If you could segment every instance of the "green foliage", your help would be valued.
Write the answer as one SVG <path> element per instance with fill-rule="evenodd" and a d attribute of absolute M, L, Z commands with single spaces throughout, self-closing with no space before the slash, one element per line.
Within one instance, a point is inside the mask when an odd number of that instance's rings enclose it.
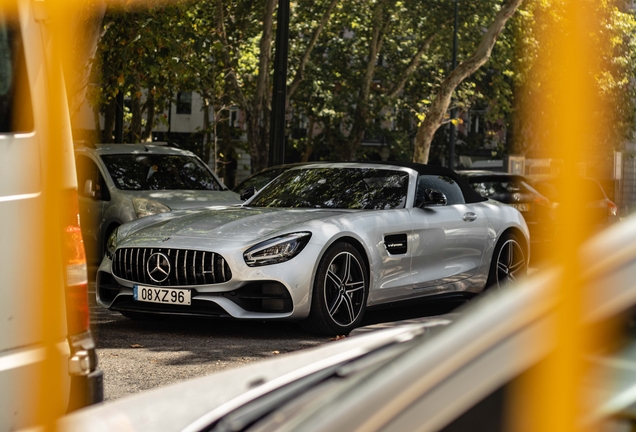
<path fill-rule="evenodd" d="M 312 159 L 332 159 L 340 157 L 342 148 L 349 145 L 349 132 L 362 121 L 367 141 L 372 138 L 383 143 L 393 159 L 411 159 L 415 130 L 425 116 L 442 80 L 450 73 L 453 36 L 453 0 L 343 0 L 337 4 L 311 53 L 300 85 L 289 101 L 289 155 L 299 158 L 311 154 Z M 227 40 L 222 41 L 218 28 L 220 13 L 214 0 L 194 2 L 157 3 L 146 9 L 120 9 L 107 11 L 95 70 L 102 74 L 101 86 L 90 94 L 94 102 L 104 107 L 121 91 L 129 96 L 143 88 L 143 95 L 153 92 L 157 112 L 162 112 L 177 91 L 195 91 L 200 93 L 222 112 L 221 108 L 237 105 L 246 110 L 256 93 L 265 0 L 223 0 L 223 22 Z M 538 59 L 538 43 L 531 26 L 540 16 L 549 18 L 544 25 L 557 25 L 562 18 L 553 0 L 528 0 L 510 21 L 498 39 L 489 62 L 456 90 L 454 104 L 464 116 L 471 110 L 483 112 L 486 129 L 479 134 L 467 134 L 460 123 L 460 139 L 470 150 L 494 143 L 497 152 L 527 152 L 541 145 L 533 123 L 542 113 L 521 112 L 518 107 L 547 89 L 541 76 L 534 67 Z M 620 10 L 608 0 L 601 0 L 606 12 L 605 30 L 611 33 L 612 46 L 604 59 L 607 70 L 596 78 L 601 96 L 619 107 L 616 111 L 598 114 L 612 116 L 611 121 L 616 127 L 601 138 L 618 145 L 634 131 L 634 77 L 636 73 L 636 22 L 633 15 Z M 310 39 L 330 0 L 299 0 L 291 3 L 291 14 L 288 83 L 292 82 Z M 459 1 L 458 63 L 472 54 L 503 0 Z M 382 6 L 381 47 L 375 65 L 364 118 L 356 115 L 365 78 L 373 29 L 373 10 Z M 390 93 L 426 39 L 433 34 L 434 39 L 397 95 Z M 444 131 L 440 130 L 434 141 L 433 155 L 446 143 Z M 377 148 L 358 148 L 358 158 L 372 157 Z M 514 131 L 514 141 L 505 146 L 504 128 Z M 239 88 L 248 105 L 230 84 L 232 74 L 236 76 Z M 224 42 L 229 53 L 229 63 L 224 63 Z M 262 115 L 267 123 L 269 112 L 266 106 Z M 315 127 L 303 135 L 310 121 Z"/>

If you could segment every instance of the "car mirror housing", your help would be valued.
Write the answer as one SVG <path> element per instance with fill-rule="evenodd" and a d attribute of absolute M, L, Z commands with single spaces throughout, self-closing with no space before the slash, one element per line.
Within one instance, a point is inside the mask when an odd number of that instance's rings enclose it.
<path fill-rule="evenodd" d="M 93 182 L 90 178 L 85 181 L 83 192 L 84 196 L 91 197 L 95 198 L 95 192 L 93 189 Z"/>
<path fill-rule="evenodd" d="M 256 187 L 252 186 L 250 186 L 241 191 L 240 198 L 240 199 L 244 201 L 250 198 L 255 195 L 257 191 Z"/>

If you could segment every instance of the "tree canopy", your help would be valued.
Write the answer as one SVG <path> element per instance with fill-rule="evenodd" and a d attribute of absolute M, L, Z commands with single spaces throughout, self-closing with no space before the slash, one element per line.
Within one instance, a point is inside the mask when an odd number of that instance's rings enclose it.
<path fill-rule="evenodd" d="M 484 0 L 459 0 L 458 69 L 451 71 L 454 2 L 447 0 L 298 0 L 291 3 L 290 42 L 288 77 L 287 161 L 316 159 L 349 160 L 378 157 L 378 149 L 393 159 L 409 160 L 442 162 L 446 140 L 443 125 L 448 122 L 448 107 L 456 106 L 469 121 L 469 110 L 480 111 L 481 133 L 473 133 L 467 125 L 460 129 L 461 145 L 467 149 L 487 146 L 493 154 L 530 152 L 541 148 L 541 139 L 533 124 L 540 111 L 530 113 L 519 110 L 519 102 L 547 89 L 533 64 L 537 61 L 537 44 L 530 22 L 548 15 L 544 25 L 558 25 L 558 0 Z M 220 142 L 220 150 L 240 145 L 251 154 L 254 171 L 263 168 L 267 163 L 276 6 L 276 0 L 207 0 L 192 2 L 154 3 L 146 9 L 107 9 L 93 72 L 101 74 L 100 85 L 90 94 L 95 106 L 106 116 L 103 140 L 111 140 L 114 122 L 114 99 L 120 91 L 130 99 L 128 141 L 146 140 L 154 124 L 166 120 L 160 115 L 179 91 L 196 91 L 204 97 L 205 132 Z M 596 78 L 603 96 L 618 101 L 621 109 L 611 114 L 617 127 L 604 138 L 618 144 L 634 130 L 635 21 L 632 14 L 621 10 L 609 0 L 601 1 L 607 19 L 604 28 L 612 34 L 613 47 L 606 57 L 607 72 Z M 240 143 L 228 130 L 228 107 L 240 107 L 247 143 Z"/>

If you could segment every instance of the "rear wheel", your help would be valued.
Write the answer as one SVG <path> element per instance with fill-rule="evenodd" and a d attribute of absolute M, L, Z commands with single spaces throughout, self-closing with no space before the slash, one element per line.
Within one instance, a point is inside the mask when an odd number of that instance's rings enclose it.
<path fill-rule="evenodd" d="M 311 309 L 309 317 L 300 324 L 307 330 L 313 333 L 332 335 L 342 335 L 347 334 L 360 324 L 365 310 L 368 293 L 368 275 L 365 263 L 361 255 L 352 245 L 343 242 L 335 244 L 325 253 L 320 262 L 314 282 Z"/>
<path fill-rule="evenodd" d="M 500 239 L 495 248 L 491 262 L 487 286 L 490 289 L 499 289 L 509 282 L 513 282 L 527 274 L 527 260 L 522 244 L 517 235 L 510 233 L 506 233 Z"/>

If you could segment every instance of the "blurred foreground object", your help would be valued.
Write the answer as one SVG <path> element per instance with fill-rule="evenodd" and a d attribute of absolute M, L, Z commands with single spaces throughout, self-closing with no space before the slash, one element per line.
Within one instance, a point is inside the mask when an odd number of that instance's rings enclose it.
<path fill-rule="evenodd" d="M 59 60 L 54 46 L 61 41 L 52 37 L 55 28 L 49 19 L 51 11 L 43 2 L 1 1 L 0 6 L 0 234 L 3 246 L 0 255 L 0 272 L 2 276 L 0 312 L 0 431 L 23 429 L 40 425 L 51 428 L 57 416 L 103 399 L 102 373 L 97 367 L 94 342 L 89 330 L 86 261 L 79 223 L 77 195 L 69 116 Z"/>
<path fill-rule="evenodd" d="M 354 331 L 352 336 L 316 348 L 283 355 L 235 369 L 145 392 L 113 402 L 81 410 L 60 422 L 67 431 L 118 431 L 125 427 L 131 431 L 409 431 L 511 431 L 519 421 L 527 424 L 530 420 L 520 404 L 519 391 L 557 347 L 557 335 L 549 333 L 559 316 L 559 281 L 563 274 L 561 270 L 552 269 L 471 302 L 455 316 L 423 318 L 418 324 L 398 325 L 379 331 L 363 328 Z M 584 331 L 591 333 L 611 320 L 616 322 L 620 338 L 608 341 L 580 360 L 589 368 L 577 393 L 581 397 L 594 402 L 587 411 L 576 418 L 577 425 L 583 427 L 595 424 L 627 431 L 636 426 L 634 418 L 636 375 L 636 285 L 633 280 L 636 269 L 636 216 L 613 226 L 586 244 L 579 255 L 581 267 L 588 269 L 579 288 L 589 310 L 582 318 Z"/>
<path fill-rule="evenodd" d="M 518 411 L 515 426 L 516 432 L 545 431 L 571 432 L 596 429 L 594 424 L 581 424 L 581 417 L 595 409 L 599 395 L 585 395 L 583 390 L 592 375 L 601 373 L 598 366 L 584 360 L 599 351 L 599 345 L 611 339 L 611 322 L 589 326 L 584 318 L 600 305 L 588 302 L 582 287 L 586 284 L 585 273 L 594 262 L 580 262 L 578 254 L 582 243 L 594 232 L 596 225 L 609 222 L 616 215 L 615 206 L 599 193 L 597 183 L 584 180 L 579 174 L 581 165 L 593 161 L 595 152 L 613 154 L 613 148 L 603 149 L 604 137 L 614 126 L 608 122 L 617 106 L 606 94 L 601 78 L 615 69 L 610 59 L 615 45 L 607 28 L 614 6 L 612 1 L 580 0 L 549 0 L 534 3 L 535 24 L 524 32 L 536 35 L 538 49 L 529 80 L 542 89 L 533 99 L 523 95 L 520 100 L 529 100 L 528 105 L 521 107 L 523 114 L 541 119 L 529 140 L 535 145 L 548 149 L 546 157 L 563 161 L 561 173 L 551 185 L 558 193 L 559 205 L 556 214 L 556 240 L 550 254 L 562 272 L 557 280 L 556 309 L 551 323 L 539 338 L 554 338 L 555 348 L 530 374 L 520 387 L 517 395 Z M 610 278 L 612 273 L 603 268 L 603 277 Z M 626 281 L 622 288 L 634 287 Z M 595 259 L 602 260 L 605 256 L 598 254 Z M 544 195 L 546 190 L 535 186 Z M 605 281 L 599 280 L 599 285 L 605 285 Z"/>

